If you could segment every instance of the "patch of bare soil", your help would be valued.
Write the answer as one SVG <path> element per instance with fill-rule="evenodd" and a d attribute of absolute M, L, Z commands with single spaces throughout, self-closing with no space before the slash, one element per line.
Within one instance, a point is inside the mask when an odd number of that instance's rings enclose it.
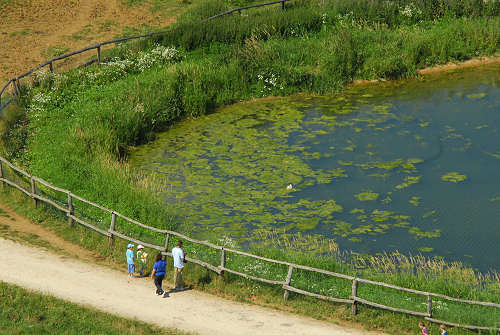
<path fill-rule="evenodd" d="M 14 77 L 23 73 L 50 58 L 71 51 L 77 50 L 96 43 L 112 39 L 128 30 L 132 36 L 134 30 L 139 30 L 149 27 L 161 28 L 175 22 L 177 15 L 187 6 L 180 1 L 165 0 L 159 9 L 157 0 L 143 0 L 141 5 L 127 6 L 120 0 L 7 0 L 0 8 L 0 84 Z"/>
<path fill-rule="evenodd" d="M 100 261 L 105 260 L 97 254 L 61 238 L 54 232 L 38 224 L 33 223 L 28 219 L 18 214 L 7 205 L 0 203 L 0 233 L 6 237 L 11 237 L 15 240 L 19 240 L 33 245 L 42 246 L 46 249 L 52 250 L 84 260 L 89 261 Z"/>
<path fill-rule="evenodd" d="M 454 63 L 450 63 L 442 65 L 438 65 L 422 69 L 417 72 L 421 75 L 435 74 L 454 70 L 470 68 L 474 67 L 487 65 L 500 64 L 500 54 L 495 54 L 494 56 L 488 57 L 480 57 L 469 60 L 462 62 Z"/>
<path fill-rule="evenodd" d="M 489 57 L 479 57 L 465 61 L 461 62 L 449 63 L 442 65 L 436 65 L 429 67 L 424 68 L 417 71 L 419 75 L 424 76 L 434 75 L 443 73 L 453 71 L 489 65 L 500 64 L 500 54 L 496 54 Z M 366 85 L 370 85 L 377 84 L 382 82 L 386 82 L 388 80 L 380 79 L 378 80 L 353 80 L 352 86 Z"/>

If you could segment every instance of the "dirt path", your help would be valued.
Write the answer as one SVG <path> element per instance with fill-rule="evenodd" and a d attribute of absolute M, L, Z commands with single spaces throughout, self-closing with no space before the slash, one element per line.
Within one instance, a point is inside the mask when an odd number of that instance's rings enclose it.
<path fill-rule="evenodd" d="M 154 286 L 150 278 L 137 278 L 129 279 L 125 273 L 114 270 L 107 266 L 95 265 L 99 260 L 94 253 L 66 241 L 53 232 L 15 213 L 10 207 L 0 202 L 0 254 L 10 256 L 4 257 L 0 280 L 52 295 L 63 299 L 82 304 L 129 318 L 133 318 L 165 327 L 202 334 L 254 334 L 258 332 L 264 334 L 309 334 L 339 334 L 365 335 L 377 333 L 337 326 L 329 323 L 252 305 L 233 302 L 197 291 L 188 291 L 172 294 L 167 298 L 157 297 L 154 293 Z M 30 242 L 30 236 L 36 236 L 36 244 L 47 248 L 34 247 L 20 244 L 15 240 Z M 13 232 L 25 235 L 25 238 L 17 238 Z M 75 259 L 73 255 L 77 255 L 81 260 Z"/>
<path fill-rule="evenodd" d="M 264 334 L 331 334 L 368 334 L 370 332 L 344 328 L 327 323 L 264 308 L 229 301 L 195 291 L 188 291 L 172 294 L 167 299 L 154 295 L 152 281 L 148 278 L 127 278 L 126 274 L 66 257 L 57 255 L 41 249 L 25 246 L 12 241 L 0 238 L 0 254 L 10 256 L 4 257 L 0 280 L 52 295 L 70 301 L 94 307 L 101 310 L 170 328 L 175 328 L 200 334 L 254 334 L 258 332 Z"/>

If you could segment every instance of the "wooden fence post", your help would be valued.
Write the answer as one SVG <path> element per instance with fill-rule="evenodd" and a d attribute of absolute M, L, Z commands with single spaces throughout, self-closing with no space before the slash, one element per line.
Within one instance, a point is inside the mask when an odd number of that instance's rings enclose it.
<path fill-rule="evenodd" d="M 293 270 L 293 266 L 291 265 L 290 265 L 288 270 L 288 274 L 285 283 L 286 285 L 290 285 L 292 277 Z M 289 297 L 289 291 L 285 288 L 284 296 L 283 297 L 285 301 L 287 301 Z"/>
<path fill-rule="evenodd" d="M 2 161 L 0 161 L 0 178 L 4 179 L 2 178 L 4 178 L 3 169 Z M 4 191 L 4 182 L 2 179 L 1 186 L 1 190 Z"/>
<path fill-rule="evenodd" d="M 353 280 L 352 286 L 352 290 L 351 299 L 353 299 L 352 309 L 352 313 L 353 315 L 357 315 L 358 310 L 357 309 L 357 303 L 356 299 L 357 295 L 358 281 L 355 277 Z"/>
<path fill-rule="evenodd" d="M 35 199 L 36 192 L 36 188 L 35 181 L 33 177 L 31 177 L 31 193 L 33 201 L 35 208 L 38 206 L 38 202 L 36 198 Z"/>
<path fill-rule="evenodd" d="M 13 90 L 13 94 L 16 96 L 19 96 L 20 95 L 18 89 L 16 82 L 17 82 L 17 78 L 14 78 L 12 81 Z"/>
<path fill-rule="evenodd" d="M 220 275 L 223 275 L 224 273 L 223 269 L 225 268 L 226 262 L 226 256 L 224 247 L 222 247 L 221 252 L 221 262 L 220 266 L 221 272 L 220 270 Z"/>
<path fill-rule="evenodd" d="M 97 48 L 97 53 L 98 63 L 101 63 L 101 48 L 100 44 Z"/>
<path fill-rule="evenodd" d="M 167 232 L 165 240 L 165 246 L 164 244 L 165 250 L 165 252 L 168 253 L 168 247 L 170 236 L 169 232 L 168 234 Z M 164 260 L 166 260 L 167 256 L 168 255 L 165 255 Z"/>
<path fill-rule="evenodd" d="M 52 60 L 49 64 L 49 69 L 52 74 L 54 71 L 53 64 Z"/>
<path fill-rule="evenodd" d="M 282 7 L 281 5 L 283 11 L 285 8 L 285 0 L 283 0 L 281 3 Z"/>
<path fill-rule="evenodd" d="M 429 295 L 427 297 L 427 313 L 429 318 L 432 318 L 432 297 L 433 296 Z"/>
<path fill-rule="evenodd" d="M 69 191 L 68 193 L 68 222 L 70 226 L 73 226 L 73 220 L 71 216 L 74 215 L 74 210 L 71 193 Z"/>
<path fill-rule="evenodd" d="M 22 92 L 21 89 L 21 80 L 19 77 L 16 81 L 17 90 L 19 94 L 20 96 Z"/>
<path fill-rule="evenodd" d="M 109 230 L 110 236 L 108 236 L 108 246 L 111 247 L 113 246 L 114 237 L 113 233 L 115 230 L 116 220 L 116 216 L 115 212 L 112 212 L 112 216 Z"/>

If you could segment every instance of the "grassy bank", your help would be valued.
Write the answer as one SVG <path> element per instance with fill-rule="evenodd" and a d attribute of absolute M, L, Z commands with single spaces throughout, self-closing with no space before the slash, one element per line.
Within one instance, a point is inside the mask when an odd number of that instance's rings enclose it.
<path fill-rule="evenodd" d="M 36 175 L 86 198 L 148 224 L 164 228 L 175 228 L 182 213 L 168 213 L 154 193 L 166 185 L 161 181 L 129 170 L 126 160 L 129 147 L 150 141 L 156 133 L 183 118 L 198 116 L 234 102 L 272 95 L 287 95 L 297 92 L 334 93 L 355 79 L 395 79 L 415 76 L 418 68 L 495 53 L 500 43 L 499 3 L 486 1 L 358 1 L 297 1 L 289 4 L 287 10 L 261 9 L 202 24 L 197 23 L 203 18 L 227 9 L 229 4 L 223 1 L 203 3 L 188 13 L 165 35 L 137 44 L 131 49 L 119 48 L 112 52 L 112 59 L 100 67 L 91 67 L 57 75 L 39 74 L 33 87 L 26 87 L 19 105 L 9 107 L 2 121 L 4 154 Z M 253 252 L 276 258 L 389 282 L 403 286 L 465 298 L 499 301 L 498 280 L 478 277 L 473 271 L 458 264 L 407 260 L 403 257 L 374 259 L 367 264 L 342 264 L 335 254 L 281 252 L 278 248 L 257 249 Z M 263 303 L 281 304 L 282 290 L 227 276 L 223 285 L 210 274 L 193 268 L 191 280 L 208 289 L 245 299 L 264 295 Z M 417 319 L 367 308 L 355 319 L 370 325 L 374 318 L 404 331 L 410 331 Z M 294 285 L 321 293 L 349 295 L 349 285 L 300 274 Z M 321 309 L 345 319 L 351 319 L 346 309 L 295 296 L 286 306 L 313 316 Z M 491 310 L 478 309 L 470 312 L 457 305 L 440 310 L 444 317 L 451 312 L 452 321 L 490 322 Z M 235 269 L 241 269 L 250 274 L 264 271 L 270 279 L 279 278 L 286 269 L 268 267 L 234 257 L 228 260 Z M 374 295 L 397 307 L 424 306 L 412 296 L 392 296 L 386 292 L 367 289 L 364 293 L 367 298 Z M 78 228 L 67 233 L 77 242 L 96 249 L 103 242 L 97 237 L 89 237 L 88 231 Z M 97 225 L 106 230 L 109 218 L 77 202 L 76 207 Z M 119 221 L 120 230 L 161 245 L 160 236 L 142 236 L 137 228 Z M 216 261 L 216 256 L 187 244 L 190 254 L 198 253 L 208 261 Z M 41 189 L 63 204 L 66 196 Z M 121 260 L 122 249 L 103 251 Z M 65 234 L 66 226 L 55 224 Z M 338 287 L 336 292 L 327 292 L 332 287 Z"/>
<path fill-rule="evenodd" d="M 180 335 L 185 333 L 175 330 L 175 331 L 158 328 L 142 322 L 128 320 L 123 318 L 64 301 L 53 297 L 37 293 L 6 283 L 0 282 L 0 334 L 83 334 L 158 334 Z"/>

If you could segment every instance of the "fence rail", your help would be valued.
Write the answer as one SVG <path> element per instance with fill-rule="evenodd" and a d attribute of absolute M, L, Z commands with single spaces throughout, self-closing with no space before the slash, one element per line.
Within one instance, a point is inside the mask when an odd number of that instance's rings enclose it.
<path fill-rule="evenodd" d="M 50 72 L 54 72 L 54 66 L 55 62 L 92 50 L 96 50 L 97 52 L 96 56 L 97 58 L 86 63 L 84 66 L 92 64 L 96 62 L 101 64 L 101 49 L 103 46 L 125 42 L 133 40 L 145 38 L 164 33 L 168 31 L 166 30 L 116 39 L 89 46 L 79 50 L 55 57 L 33 68 L 26 72 L 11 79 L 4 85 L 0 91 L 0 111 L 12 102 L 17 97 L 21 94 L 21 79 L 31 75 L 38 70 L 48 66 Z M 236 8 L 216 15 L 208 18 L 201 21 L 201 23 L 238 12 L 239 14 L 243 10 L 278 4 L 281 4 L 282 9 L 285 9 L 285 3 L 292 0 L 279 0 L 257 4 Z M 9 86 L 11 86 L 12 97 L 8 100 L 5 99 L 5 95 Z"/>
<path fill-rule="evenodd" d="M 500 308 L 500 304 L 490 302 L 466 300 L 435 293 L 417 290 L 351 276 L 343 274 L 306 266 L 259 256 L 233 249 L 226 248 L 206 241 L 202 241 L 191 238 L 178 232 L 151 227 L 72 193 L 68 190 L 54 186 L 40 178 L 36 177 L 17 167 L 4 158 L 0 156 L 0 179 L 2 191 L 5 184 L 14 187 L 33 199 L 35 206 L 42 201 L 65 213 L 71 223 L 76 222 L 108 238 L 111 244 L 114 237 L 139 244 L 161 252 L 164 256 L 173 257 L 169 251 L 170 236 L 175 236 L 198 245 L 202 245 L 221 252 L 221 264 L 217 266 L 193 257 L 186 257 L 188 261 L 201 266 L 220 275 L 226 272 L 248 279 L 282 287 L 284 291 L 284 300 L 288 299 L 290 292 L 332 302 L 352 305 L 352 314 L 357 315 L 359 304 L 420 317 L 430 322 L 473 330 L 500 331 L 500 328 L 496 328 L 484 326 L 460 324 L 432 318 L 433 309 L 432 302 L 433 297 L 460 303 L 496 308 Z M 295 269 L 307 271 L 353 282 L 351 294 L 348 298 L 328 296 L 312 292 L 292 286 L 293 273 Z M 400 292 L 406 292 L 427 297 L 426 312 L 417 311 L 389 306 L 368 300 L 359 296 L 358 291 L 359 284 L 375 285 Z M 280 265 L 287 266 L 288 270 L 286 277 L 281 280 L 272 280 L 237 271 L 226 266 L 226 256 L 228 252 L 262 261 Z M 75 215 L 73 198 L 111 215 L 109 230 L 104 230 Z M 116 221 L 117 217 L 148 231 L 165 235 L 165 243 L 160 246 L 116 231 Z M 67 206 L 62 205 L 39 194 L 37 183 L 57 192 L 67 194 Z M 27 189 L 6 177 L 4 167 L 10 167 L 20 178 L 25 177 L 31 184 L 31 189 Z"/>
<path fill-rule="evenodd" d="M 227 272 L 248 279 L 281 286 L 284 291 L 284 300 L 288 299 L 290 292 L 332 302 L 350 304 L 354 315 L 358 314 L 358 305 L 362 304 L 373 307 L 422 317 L 429 322 L 436 323 L 473 330 L 500 331 L 500 328 L 460 324 L 432 318 L 432 297 L 466 304 L 500 308 L 500 304 L 489 302 L 466 300 L 447 296 L 440 294 L 416 290 L 380 282 L 373 281 L 320 269 L 259 256 L 233 249 L 225 248 L 209 242 L 196 240 L 180 233 L 149 226 L 133 219 L 74 194 L 67 190 L 53 185 L 40 178 L 36 177 L 17 167 L 4 158 L 0 156 L 0 185 L 3 191 L 4 185 L 8 185 L 22 192 L 33 199 L 35 206 L 41 201 L 65 213 L 69 224 L 78 223 L 108 238 L 111 245 L 115 237 L 142 245 L 161 252 L 164 256 L 173 257 L 168 250 L 170 237 L 175 236 L 198 245 L 202 245 L 221 252 L 221 260 L 220 265 L 216 266 L 196 258 L 186 257 L 189 262 L 196 264 L 221 275 Z M 9 80 L 0 91 L 0 111 L 22 93 L 20 80 L 29 76 L 39 69 L 49 66 L 49 70 L 53 72 L 55 62 L 95 49 L 98 57 L 84 64 L 101 63 L 101 50 L 103 46 L 149 37 L 167 32 L 160 31 L 141 35 L 117 39 L 97 44 L 53 58 L 18 76 Z M 384 287 L 393 290 L 410 293 L 427 297 L 427 312 L 422 312 L 388 306 L 361 298 L 358 294 L 358 287 L 359 283 Z M 307 271 L 332 277 L 352 281 L 351 297 L 347 298 L 326 296 L 298 288 L 291 285 L 294 269 Z M 226 266 L 226 253 L 232 253 L 262 261 L 280 265 L 288 266 L 288 272 L 284 281 L 265 279 L 231 269 Z M 111 215 L 109 230 L 104 230 L 75 215 L 73 200 L 77 200 Z M 118 217 L 136 226 L 152 232 L 165 235 L 164 245 L 156 245 L 127 235 L 116 230 L 116 221 Z M 284 9 L 286 2 L 292 0 L 278 0 L 269 2 L 251 5 L 230 10 L 210 17 L 201 22 L 206 22 L 213 19 L 245 10 L 260 7 L 278 4 Z M 58 203 L 37 192 L 37 184 L 67 195 L 67 206 Z M 10 168 L 18 174 L 28 179 L 32 188 L 28 189 L 7 178 L 4 172 L 4 165 Z M 10 85 L 12 94 L 8 101 L 4 98 Z"/>

